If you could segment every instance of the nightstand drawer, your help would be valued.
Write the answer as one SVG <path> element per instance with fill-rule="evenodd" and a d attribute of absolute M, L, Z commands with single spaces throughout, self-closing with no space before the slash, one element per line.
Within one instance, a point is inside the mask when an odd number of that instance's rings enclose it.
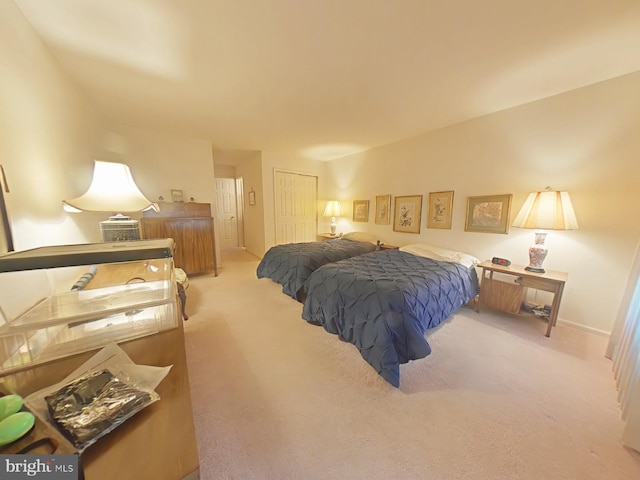
<path fill-rule="evenodd" d="M 542 278 L 524 277 L 520 277 L 520 285 L 531 288 L 544 291 L 555 292 L 557 287 L 556 288 L 557 282 L 550 282 Z"/>

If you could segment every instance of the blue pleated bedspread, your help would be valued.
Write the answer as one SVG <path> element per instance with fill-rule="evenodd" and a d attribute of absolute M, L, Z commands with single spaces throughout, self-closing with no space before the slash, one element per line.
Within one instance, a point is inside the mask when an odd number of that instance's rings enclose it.
<path fill-rule="evenodd" d="M 318 268 L 330 262 L 335 262 L 355 256 L 374 251 L 376 247 L 370 243 L 338 238 L 323 242 L 312 242 L 285 244 L 272 247 L 266 252 L 257 269 L 257 278 L 269 278 L 283 286 L 282 292 L 294 298 L 298 299 L 305 283 L 311 274 Z"/>
<path fill-rule="evenodd" d="M 310 275 L 306 288 L 307 294 L 302 316 L 307 322 L 323 326 L 326 330 L 355 345 L 365 359 L 381 376 L 395 387 L 400 387 L 400 364 L 425 357 L 432 351 L 425 337 L 426 331 L 437 326 L 450 315 L 478 294 L 478 280 L 475 268 L 468 268 L 460 264 L 438 261 L 395 250 L 387 250 L 363 255 L 322 266 Z"/>

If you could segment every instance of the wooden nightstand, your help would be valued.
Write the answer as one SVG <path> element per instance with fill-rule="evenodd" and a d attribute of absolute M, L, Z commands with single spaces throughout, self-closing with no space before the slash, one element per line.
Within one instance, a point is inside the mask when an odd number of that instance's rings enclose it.
<path fill-rule="evenodd" d="M 551 329 L 556 323 L 561 300 L 564 287 L 568 277 L 568 273 L 548 270 L 543 274 L 526 271 L 524 266 L 518 265 L 503 266 L 494 264 L 487 260 L 477 266 L 482 269 L 480 293 L 476 309 L 479 313 L 481 304 L 494 309 L 516 314 L 521 313 L 523 301 L 526 297 L 526 289 L 530 288 L 553 293 L 553 301 L 548 318 L 548 324 L 545 336 L 550 337 Z M 494 272 L 513 277 L 513 282 L 505 281 L 494 277 Z"/>
<path fill-rule="evenodd" d="M 380 245 L 380 250 L 396 250 L 400 248 L 398 246 L 383 244 Z"/>
<path fill-rule="evenodd" d="M 333 239 L 340 238 L 340 235 L 337 234 L 333 235 L 329 233 L 320 233 L 322 234 L 317 234 L 317 240 L 320 241 L 325 241 Z"/>

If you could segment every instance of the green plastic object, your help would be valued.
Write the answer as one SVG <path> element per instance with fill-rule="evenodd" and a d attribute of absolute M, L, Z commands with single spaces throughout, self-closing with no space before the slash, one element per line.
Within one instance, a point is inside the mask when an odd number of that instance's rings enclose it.
<path fill-rule="evenodd" d="M 0 421 L 0 446 L 4 446 L 17 440 L 27 434 L 35 424 L 35 416 L 29 412 L 17 412 Z"/>
<path fill-rule="evenodd" d="M 11 415 L 20 411 L 23 405 L 23 400 L 21 396 L 15 394 L 11 394 L 0 397 L 0 422 L 6 418 Z"/>

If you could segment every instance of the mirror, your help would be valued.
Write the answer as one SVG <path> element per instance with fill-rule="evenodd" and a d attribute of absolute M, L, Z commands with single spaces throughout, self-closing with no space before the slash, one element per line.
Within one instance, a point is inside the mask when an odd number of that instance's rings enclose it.
<path fill-rule="evenodd" d="M 13 241 L 4 195 L 4 193 L 9 193 L 9 189 L 6 178 L 3 166 L 0 163 L 0 254 L 10 252 L 14 250 Z"/>

